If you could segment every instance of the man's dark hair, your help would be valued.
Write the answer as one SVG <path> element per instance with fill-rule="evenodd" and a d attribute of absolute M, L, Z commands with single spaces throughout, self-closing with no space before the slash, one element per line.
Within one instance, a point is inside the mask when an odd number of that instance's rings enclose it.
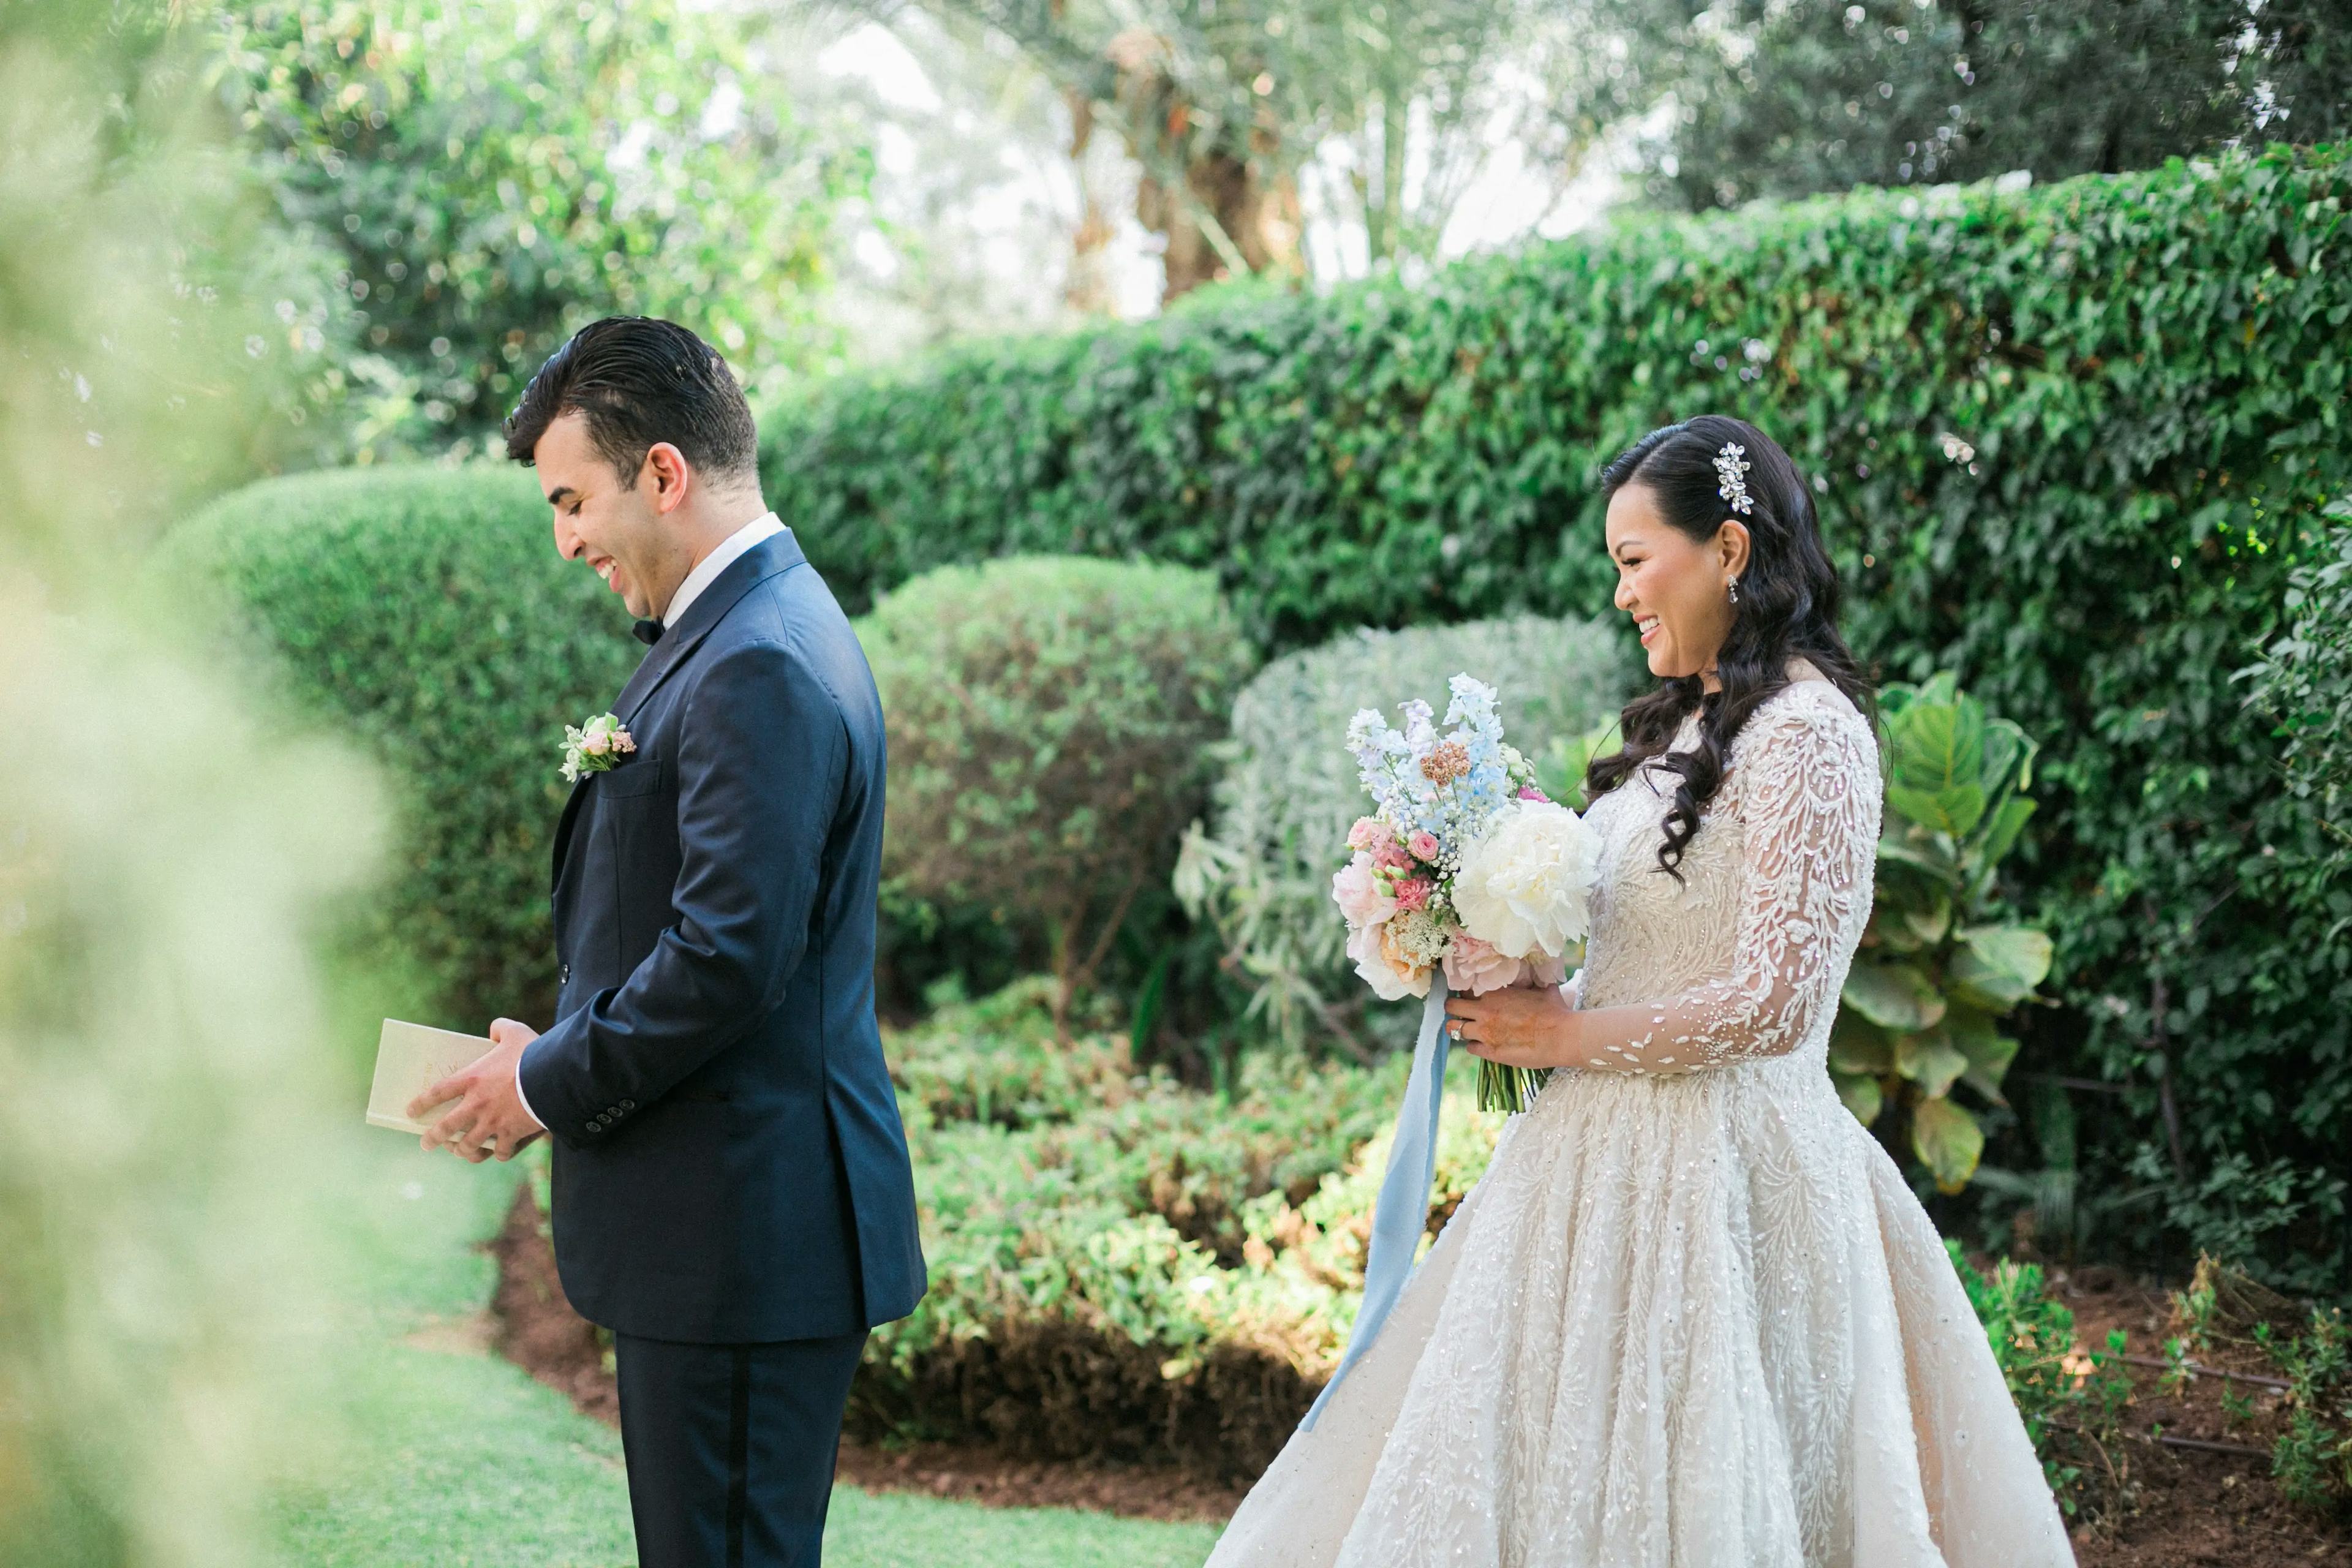
<path fill-rule="evenodd" d="M 591 444 L 625 482 L 635 479 L 651 446 L 663 441 L 675 445 L 691 465 L 712 476 L 748 476 L 757 471 L 756 431 L 748 402 L 722 357 L 693 332 L 671 321 L 644 317 L 610 317 L 583 327 L 541 365 L 504 425 L 508 457 L 529 466 L 538 442 L 554 419 L 577 409 L 584 417 Z"/>

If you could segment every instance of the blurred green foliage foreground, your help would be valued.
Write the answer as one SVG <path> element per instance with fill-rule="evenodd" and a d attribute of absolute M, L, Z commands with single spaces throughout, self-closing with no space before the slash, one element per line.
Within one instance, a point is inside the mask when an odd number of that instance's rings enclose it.
<path fill-rule="evenodd" d="M 240 368 L 255 313 L 221 282 L 240 219 L 200 125 L 185 121 L 185 61 L 135 5 L 0 5 L 0 712 L 10 759 L 0 773 L 0 1563 L 249 1565 L 256 1477 L 307 1439 L 315 1366 L 295 1352 L 331 1223 L 310 1199 L 333 1155 L 317 1138 L 328 1108 L 306 940 L 318 899 L 352 882 L 373 856 L 374 809 L 363 774 L 339 752 L 271 731 L 236 682 L 187 650 L 169 604 L 142 589 L 133 553 L 175 495 L 227 462 L 268 396 Z M 178 240 L 200 230 L 219 245 L 200 262 Z"/>

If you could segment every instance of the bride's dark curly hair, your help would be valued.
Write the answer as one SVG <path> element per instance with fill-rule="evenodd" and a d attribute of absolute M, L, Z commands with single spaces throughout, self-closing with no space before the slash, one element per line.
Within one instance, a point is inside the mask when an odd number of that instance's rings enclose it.
<path fill-rule="evenodd" d="M 1751 534 L 1750 559 L 1739 575 L 1733 623 L 1717 658 L 1720 691 L 1706 694 L 1700 676 L 1672 679 L 1625 706 L 1620 716 L 1623 749 L 1591 760 L 1583 782 L 1589 802 L 1614 789 L 1651 759 L 1679 777 L 1657 855 L 1660 868 L 1681 883 L 1680 862 L 1723 778 L 1731 745 L 1753 710 L 1790 683 L 1787 664 L 1801 655 L 1843 692 L 1875 727 L 1874 687 L 1836 629 L 1840 594 L 1837 574 L 1822 544 L 1814 502 L 1804 479 L 1780 446 L 1746 421 L 1708 414 L 1655 430 L 1610 462 L 1601 479 L 1607 497 L 1633 483 L 1650 488 L 1664 521 L 1697 542 L 1712 542 L 1726 519 L 1740 521 Z M 1751 511 L 1737 515 L 1718 492 L 1717 455 L 1731 442 L 1745 447 Z M 1698 745 L 1687 752 L 1667 751 L 1679 726 L 1695 707 L 1701 711 Z"/>

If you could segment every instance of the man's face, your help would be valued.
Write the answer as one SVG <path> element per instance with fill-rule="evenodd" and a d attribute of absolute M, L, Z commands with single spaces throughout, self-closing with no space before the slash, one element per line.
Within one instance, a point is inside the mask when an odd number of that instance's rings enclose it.
<path fill-rule="evenodd" d="M 566 561 L 585 561 L 622 599 L 633 616 L 645 619 L 657 615 L 656 592 L 666 597 L 676 589 L 677 577 L 667 569 L 677 547 L 655 502 L 657 489 L 642 465 L 634 483 L 625 481 L 591 443 L 584 416 L 573 410 L 552 420 L 533 448 L 533 463 L 553 513 L 553 534 L 559 552 Z"/>

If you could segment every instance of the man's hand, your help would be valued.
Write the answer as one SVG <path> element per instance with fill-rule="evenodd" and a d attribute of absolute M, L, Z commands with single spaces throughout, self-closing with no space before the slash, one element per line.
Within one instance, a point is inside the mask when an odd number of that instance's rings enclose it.
<path fill-rule="evenodd" d="M 539 1033 L 518 1021 L 499 1017 L 489 1027 L 493 1048 L 464 1068 L 427 1089 L 408 1105 L 407 1113 L 416 1119 L 452 1098 L 457 1100 L 421 1139 L 427 1152 L 446 1146 L 469 1163 L 479 1163 L 493 1156 L 506 1162 L 545 1131 L 524 1108 L 516 1083 L 517 1066 L 523 1050 Z"/>

